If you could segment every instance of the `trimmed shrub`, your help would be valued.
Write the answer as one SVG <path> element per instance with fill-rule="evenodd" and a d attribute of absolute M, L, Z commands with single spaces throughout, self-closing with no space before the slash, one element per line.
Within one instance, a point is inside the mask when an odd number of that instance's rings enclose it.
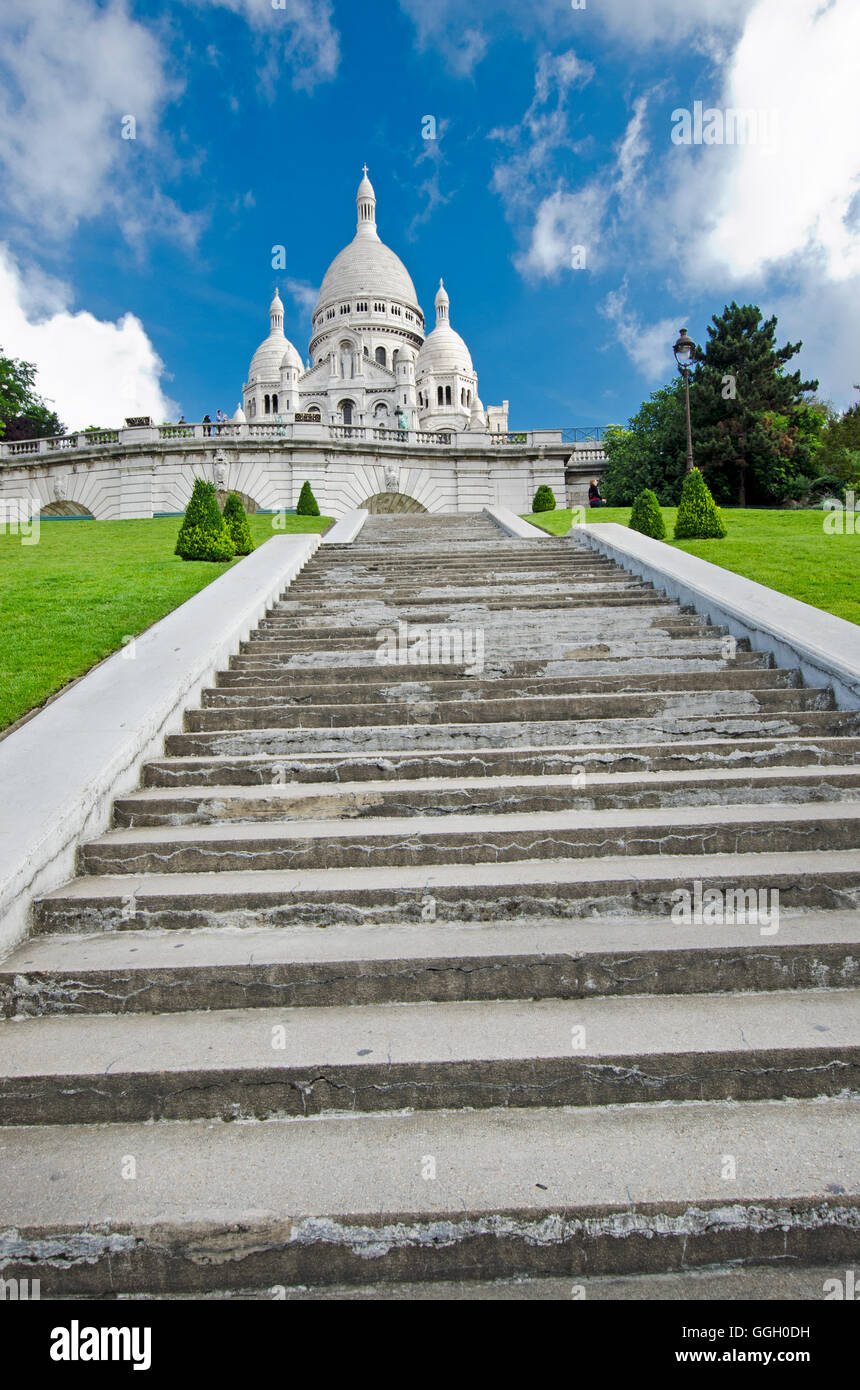
<path fill-rule="evenodd" d="M 652 490 L 646 488 L 639 493 L 633 504 L 629 523 L 629 527 L 645 535 L 658 540 L 666 540 L 666 528 L 657 497 Z"/>
<path fill-rule="evenodd" d="M 694 467 L 685 479 L 676 518 L 674 533 L 674 539 L 713 538 L 724 538 L 728 533 L 721 514 L 699 469 Z"/>
<path fill-rule="evenodd" d="M 556 509 L 556 500 L 551 488 L 547 485 L 540 485 L 535 494 L 532 507 L 532 514 L 542 512 L 551 511 Z"/>
<path fill-rule="evenodd" d="M 320 516 L 319 507 L 310 486 L 309 482 L 306 479 L 302 486 L 296 509 L 297 515 L 304 516 Z"/>
<path fill-rule="evenodd" d="M 255 547 L 253 542 L 249 522 L 241 498 L 234 492 L 230 492 L 225 500 L 223 518 L 237 555 L 249 555 Z"/>
<path fill-rule="evenodd" d="M 219 508 L 214 484 L 197 479 L 179 533 L 174 553 L 186 560 L 200 560 L 222 562 L 232 559 L 236 553 L 234 545 Z"/>

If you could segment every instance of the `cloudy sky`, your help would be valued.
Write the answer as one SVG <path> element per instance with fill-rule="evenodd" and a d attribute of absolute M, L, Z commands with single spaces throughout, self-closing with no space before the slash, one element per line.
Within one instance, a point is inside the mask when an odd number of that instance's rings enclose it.
<path fill-rule="evenodd" d="M 41 0 L 3 0 L 0 10 L 0 347 L 38 363 L 40 387 L 70 427 L 118 424 L 126 414 L 151 413 L 159 419 L 235 410 L 251 354 L 268 330 L 267 305 L 277 282 L 286 306 L 285 330 L 305 357 L 314 293 L 329 262 L 354 233 L 356 187 L 366 160 L 377 192 L 379 232 L 407 263 L 428 319 L 440 274 L 450 291 L 452 321 L 471 347 L 485 403 L 510 399 L 512 428 L 623 422 L 672 371 L 671 345 L 680 325 L 702 340 L 709 317 L 734 298 L 779 315 L 781 338 L 804 341 L 801 365 L 840 406 L 850 402 L 860 371 L 860 5 L 857 0 L 475 0 Z M 744 142 L 733 141 L 728 109 L 751 113 Z M 271 268 L 276 245 L 286 249 L 286 270 Z M 679 143 L 685 111 L 690 113 L 691 143 Z"/>

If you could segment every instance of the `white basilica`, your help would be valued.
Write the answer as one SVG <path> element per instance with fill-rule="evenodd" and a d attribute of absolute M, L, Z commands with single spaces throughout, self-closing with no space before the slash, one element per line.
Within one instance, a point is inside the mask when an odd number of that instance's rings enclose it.
<path fill-rule="evenodd" d="M 441 280 L 435 300 L 436 326 L 425 338 L 425 320 L 411 277 L 397 255 L 379 239 L 376 223 L 376 197 L 365 168 L 357 196 L 358 223 L 355 238 L 336 256 L 325 275 L 313 316 L 307 368 L 283 330 L 283 304 L 277 291 L 270 306 L 270 332 L 252 358 L 240 408 L 233 419 L 255 424 L 277 416 L 281 421 L 318 422 L 335 426 L 372 426 L 397 430 L 497 433 L 508 431 L 508 403 L 485 410 L 478 394 L 478 380 L 467 345 L 450 324 L 449 297 Z"/>

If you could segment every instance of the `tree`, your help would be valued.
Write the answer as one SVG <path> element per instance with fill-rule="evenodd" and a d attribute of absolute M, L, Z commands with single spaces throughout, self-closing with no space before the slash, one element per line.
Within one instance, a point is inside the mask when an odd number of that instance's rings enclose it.
<path fill-rule="evenodd" d="M 302 486 L 296 509 L 297 515 L 306 516 L 320 516 L 319 507 L 310 486 L 309 482 L 306 479 Z"/>
<path fill-rule="evenodd" d="M 707 476 L 712 492 L 721 500 L 736 498 L 740 506 L 758 502 L 772 503 L 802 495 L 815 473 L 814 454 L 824 423 L 824 413 L 810 404 L 808 394 L 818 389 L 818 381 L 803 381 L 800 372 L 787 373 L 786 365 L 802 347 L 800 342 L 776 347 L 776 317 L 765 320 L 756 305 L 740 306 L 733 301 L 708 325 L 708 344 L 697 349 L 695 372 L 691 382 L 691 408 L 695 462 Z"/>
<path fill-rule="evenodd" d="M 666 536 L 665 522 L 656 496 L 652 490 L 644 489 L 634 501 L 629 522 L 629 527 L 649 537 L 659 540 L 665 540 Z"/>
<path fill-rule="evenodd" d="M 725 524 L 700 470 L 694 467 L 685 479 L 676 517 L 674 539 L 713 538 L 724 538 L 727 533 Z"/>
<path fill-rule="evenodd" d="M 0 348 L 0 435 L 10 442 L 21 439 L 45 437 L 64 433 L 64 428 L 55 412 L 49 410 L 44 401 L 35 389 L 36 365 L 23 360 L 5 357 Z"/>
<path fill-rule="evenodd" d="M 628 428 L 612 427 L 603 438 L 608 463 L 601 477 L 601 487 L 609 506 L 628 506 L 645 489 L 653 490 L 662 505 L 675 505 L 679 499 L 686 465 L 686 421 L 683 382 L 678 379 L 651 394 L 650 398 L 630 420 Z"/>
<path fill-rule="evenodd" d="M 860 484 L 860 400 L 842 414 L 834 412 L 824 427 L 820 448 L 815 455 L 816 478 L 835 477 L 843 483 L 851 485 Z M 856 390 L 860 391 L 860 386 L 855 386 Z"/>
<path fill-rule="evenodd" d="M 255 549 L 247 515 L 240 497 L 236 492 L 230 492 L 225 501 L 223 515 L 223 519 L 235 548 L 236 555 L 248 555 Z"/>
<path fill-rule="evenodd" d="M 222 562 L 232 559 L 235 554 L 235 548 L 219 508 L 214 484 L 197 478 L 178 536 L 175 553 L 185 560 L 200 560 Z"/>
<path fill-rule="evenodd" d="M 533 514 L 552 510 L 556 509 L 556 500 L 552 489 L 547 485 L 540 485 L 537 489 L 533 499 L 532 510 Z"/>

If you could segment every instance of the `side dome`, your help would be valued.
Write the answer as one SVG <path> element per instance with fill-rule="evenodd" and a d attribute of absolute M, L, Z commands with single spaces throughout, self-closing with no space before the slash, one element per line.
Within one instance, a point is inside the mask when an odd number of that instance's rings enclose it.
<path fill-rule="evenodd" d="M 279 381 L 281 365 L 293 365 L 300 373 L 304 371 L 304 365 L 296 347 L 284 336 L 283 325 L 283 304 L 276 289 L 269 311 L 270 315 L 270 333 L 257 349 L 251 361 L 248 376 L 249 383 L 257 379 L 268 382 Z"/>
<path fill-rule="evenodd" d="M 470 353 L 463 339 L 451 326 L 449 318 L 449 298 L 440 279 L 440 288 L 436 296 L 437 325 L 426 338 L 418 354 L 416 373 L 418 378 L 425 374 L 448 374 L 456 372 L 462 375 L 474 375 L 474 369 Z"/>

